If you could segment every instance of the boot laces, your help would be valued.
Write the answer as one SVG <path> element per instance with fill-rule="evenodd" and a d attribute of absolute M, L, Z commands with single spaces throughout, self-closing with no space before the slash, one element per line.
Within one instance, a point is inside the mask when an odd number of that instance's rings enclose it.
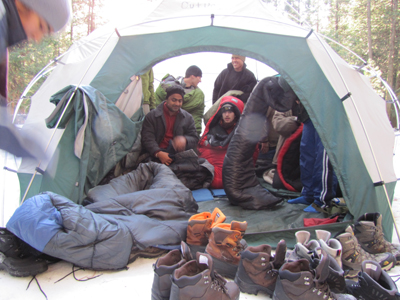
<path fill-rule="evenodd" d="M 215 289 L 213 290 L 221 291 L 224 293 L 226 293 L 227 292 L 226 283 L 227 282 L 221 275 L 214 271 L 214 273 L 212 277 L 212 281 L 211 288 Z"/>
<path fill-rule="evenodd" d="M 388 242 L 385 240 L 384 235 L 384 234 L 381 228 L 378 228 L 377 226 L 375 227 L 374 242 L 380 247 L 385 247 Z"/>
<path fill-rule="evenodd" d="M 240 242 L 241 239 L 239 237 L 241 236 L 236 236 L 234 237 L 238 238 L 238 240 L 235 246 L 233 247 L 233 251 L 237 252 L 236 253 L 236 256 L 240 256 L 241 253 L 244 249 L 244 247 Z"/>
<path fill-rule="evenodd" d="M 315 286 L 312 290 L 313 293 L 317 293 L 318 296 L 322 295 L 322 299 L 329 300 L 334 300 L 337 298 L 334 298 L 331 294 L 328 283 L 327 282 L 321 283 L 317 282 L 319 281 L 314 280 L 315 284 Z"/>

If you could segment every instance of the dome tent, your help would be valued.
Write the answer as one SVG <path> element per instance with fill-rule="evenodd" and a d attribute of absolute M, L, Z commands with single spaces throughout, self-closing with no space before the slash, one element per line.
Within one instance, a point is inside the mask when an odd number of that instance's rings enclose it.
<path fill-rule="evenodd" d="M 132 75 L 139 75 L 157 63 L 171 57 L 198 52 L 212 52 L 235 53 L 253 58 L 270 66 L 279 72 L 291 86 L 307 110 L 326 149 L 336 173 L 345 199 L 350 211 L 356 218 L 365 212 L 380 212 L 386 216 L 390 209 L 386 198 L 392 201 L 396 178 L 393 168 L 393 154 L 394 134 L 386 115 L 385 102 L 376 94 L 366 78 L 340 58 L 317 33 L 287 21 L 273 11 L 261 0 L 196 2 L 172 0 L 159 0 L 153 12 L 128 26 L 113 28 L 105 27 L 74 44 L 33 97 L 31 109 L 23 130 L 41 132 L 44 137 L 50 137 L 54 132 L 46 127 L 43 120 L 54 110 L 54 105 L 49 102 L 49 97 L 68 85 L 89 85 L 100 92 L 114 104 L 131 81 Z M 48 148 L 48 159 L 39 165 L 44 175 L 38 175 L 31 188 L 31 195 L 50 188 L 45 182 L 51 182 L 51 190 L 78 202 L 82 200 L 82 194 L 69 192 L 85 184 L 79 178 L 79 161 L 78 157 L 60 155 L 62 130 L 58 130 Z M 38 163 L 24 158 L 18 171 L 21 182 L 21 190 L 24 191 Z M 386 235 L 391 236 L 392 220 L 385 217 L 384 226 Z M 139 111 L 135 121 L 140 122 L 142 116 Z M 65 165 L 71 165 L 75 168 L 65 169 Z"/>

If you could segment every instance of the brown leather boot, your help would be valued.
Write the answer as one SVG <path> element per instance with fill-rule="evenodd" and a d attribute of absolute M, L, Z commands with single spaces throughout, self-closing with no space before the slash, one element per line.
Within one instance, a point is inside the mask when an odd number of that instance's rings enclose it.
<path fill-rule="evenodd" d="M 240 259 L 240 255 L 244 247 L 241 241 L 247 227 L 247 222 L 232 221 L 230 225 L 225 223 L 215 225 L 212 229 L 208 244 L 205 251 L 213 257 L 214 265 L 218 273 L 225 277 L 233 279 L 236 273 Z"/>
<path fill-rule="evenodd" d="M 238 269 L 235 277 L 235 281 L 238 285 L 241 291 L 241 292 L 258 295 L 259 290 L 272 296 L 274 291 L 279 269 L 285 262 L 286 248 L 286 242 L 282 239 L 277 245 L 275 256 L 271 255 L 271 246 L 266 244 L 253 247 L 249 247 L 242 252 Z"/>
<path fill-rule="evenodd" d="M 152 288 L 152 300 L 170 300 L 171 280 L 171 276 L 174 270 L 181 267 L 187 262 L 194 259 L 193 258 L 186 243 L 182 241 L 180 250 L 176 249 L 171 251 L 163 257 L 159 258 L 153 266 L 154 272 L 154 276 Z"/>
<path fill-rule="evenodd" d="M 213 270 L 213 260 L 210 255 L 198 252 L 196 255 L 196 260 L 191 260 L 179 268 L 174 271 L 171 279 L 172 283 L 171 290 L 170 299 L 177 300 L 195 299 L 202 300 L 228 300 L 239 299 L 240 293 L 239 289 L 234 282 L 228 282 Z"/>
<path fill-rule="evenodd" d="M 153 266 L 154 270 L 154 276 L 152 288 L 152 300 L 167 300 L 170 298 L 171 282 L 171 275 L 174 270 L 184 265 L 187 261 L 182 257 L 181 252 L 177 249 L 171 251 L 163 257 L 159 258 Z"/>
<path fill-rule="evenodd" d="M 186 243 L 188 244 L 191 251 L 193 257 L 195 257 L 197 252 L 204 252 L 209 239 L 211 232 L 211 228 L 215 225 L 224 222 L 226 218 L 219 208 L 215 208 L 213 212 L 214 213 L 204 212 L 194 215 L 190 218 L 188 222 Z"/>

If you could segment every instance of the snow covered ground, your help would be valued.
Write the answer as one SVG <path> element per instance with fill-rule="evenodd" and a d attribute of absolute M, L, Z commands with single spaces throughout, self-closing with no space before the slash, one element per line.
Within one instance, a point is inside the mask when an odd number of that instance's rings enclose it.
<path fill-rule="evenodd" d="M 65 262 L 59 262 L 49 266 L 49 270 L 36 276 L 37 281 L 30 282 L 32 278 L 14 278 L 4 271 L 0 271 L 0 300 L 19 299 L 41 300 L 46 299 L 55 300 L 72 299 L 76 300 L 85 299 L 150 299 L 153 279 L 153 270 L 152 266 L 156 259 L 138 259 L 122 271 L 102 271 L 78 270 L 72 275 L 73 268 L 72 264 Z M 0 152 L 0 226 L 4 226 L 18 206 L 19 188 L 16 174 L 2 169 L 5 161 L 7 167 L 16 169 L 18 162 L 4 152 Z M 400 226 L 400 185 L 397 183 L 393 205 L 393 210 L 398 228 Z M 397 176 L 400 179 L 400 135 L 396 141 L 394 163 Z M 271 299 L 263 293 L 256 296 L 242 293 L 240 299 Z M 400 277 L 400 265 L 388 272 L 395 280 Z M 392 240 L 398 242 L 395 231 Z"/>

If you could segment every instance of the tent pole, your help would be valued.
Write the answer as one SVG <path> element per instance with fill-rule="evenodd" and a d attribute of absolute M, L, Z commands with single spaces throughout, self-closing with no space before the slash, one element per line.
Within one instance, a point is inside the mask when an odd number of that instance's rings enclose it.
<path fill-rule="evenodd" d="M 358 116 L 368 143 L 371 153 L 373 157 L 376 168 L 377 171 L 380 179 L 383 184 L 384 189 L 386 198 L 395 228 L 398 239 L 400 240 L 400 235 L 398 230 L 390 201 L 389 195 L 388 195 L 385 183 L 382 177 L 381 171 L 377 162 L 376 156 L 374 151 L 372 147 L 370 139 L 365 129 L 364 123 L 360 116 L 359 110 L 358 109 L 354 101 L 353 102 L 354 106 Z M 339 68 L 329 52 L 325 46 L 322 42 L 319 36 L 314 31 L 314 33 L 318 40 L 324 48 L 326 52 L 330 58 L 332 63 L 333 63 L 346 89 L 350 95 L 349 99 L 350 97 L 352 100 L 351 92 L 345 81 L 343 76 Z"/>
<path fill-rule="evenodd" d="M 107 39 L 100 48 L 94 57 L 81 78 L 78 84 L 75 88 L 63 110 L 63 111 L 57 122 L 57 123 L 54 128 L 53 132 L 50 138 L 44 151 L 44 153 L 46 153 L 50 144 L 52 141 L 58 127 L 69 105 L 77 90 L 81 85 L 83 80 L 96 59 L 113 34 L 115 33 L 113 32 L 112 32 Z M 22 205 L 25 200 L 28 193 L 35 177 L 38 172 L 37 170 L 41 168 L 40 167 L 42 160 L 40 160 L 33 174 L 22 199 L 20 205 Z"/>
<path fill-rule="evenodd" d="M 385 184 L 383 184 L 384 191 L 385 193 L 389 208 L 390 208 L 390 212 L 393 220 L 395 230 L 399 241 L 400 241 L 400 237 L 399 230 L 396 223 L 394 214 L 392 208 L 392 206 L 390 202 L 388 194 L 387 189 Z"/>

